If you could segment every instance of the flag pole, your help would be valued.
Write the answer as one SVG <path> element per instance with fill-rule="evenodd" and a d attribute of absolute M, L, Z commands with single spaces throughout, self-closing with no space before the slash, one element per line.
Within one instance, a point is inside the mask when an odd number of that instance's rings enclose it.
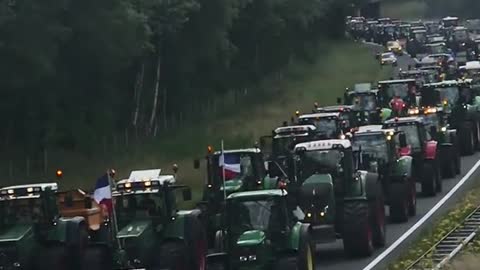
<path fill-rule="evenodd" d="M 225 164 L 224 147 L 224 142 L 222 138 L 221 143 L 221 153 L 223 161 L 222 168 L 223 185 L 224 196 L 224 200 L 226 200 L 227 196 L 226 194 L 225 179 L 226 179 L 225 174 Z"/>
<path fill-rule="evenodd" d="M 110 171 L 107 171 L 107 174 L 110 192 L 112 195 L 112 199 L 111 197 L 112 203 L 112 215 L 113 231 L 114 235 L 112 236 L 117 240 L 117 244 L 120 249 L 122 249 L 121 243 L 120 239 L 117 238 L 118 232 L 118 226 L 116 212 L 115 201 L 113 197 L 113 192 L 112 187 L 114 186 L 114 182 L 112 178 L 110 176 Z"/>

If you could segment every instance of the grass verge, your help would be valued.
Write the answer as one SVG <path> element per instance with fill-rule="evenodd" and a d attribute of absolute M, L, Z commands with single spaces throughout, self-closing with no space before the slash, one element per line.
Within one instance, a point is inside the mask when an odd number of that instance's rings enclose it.
<path fill-rule="evenodd" d="M 441 217 L 436 221 L 434 226 L 427 229 L 414 241 L 404 254 L 401 255 L 398 260 L 391 263 L 388 268 L 390 270 L 401 270 L 405 269 L 427 251 L 436 243 L 439 241 L 453 229 L 461 223 L 465 217 L 473 211 L 480 203 L 480 185 L 472 189 L 472 190 L 445 215 Z M 423 268 L 428 269 L 432 265 L 422 265 Z M 456 269 L 464 269 L 462 268 L 453 268 Z M 427 264 L 431 264 L 431 262 L 427 262 Z"/>

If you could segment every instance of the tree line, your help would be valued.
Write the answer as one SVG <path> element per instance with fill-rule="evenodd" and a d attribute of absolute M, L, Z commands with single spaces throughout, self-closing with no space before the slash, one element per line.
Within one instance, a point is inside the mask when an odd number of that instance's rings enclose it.
<path fill-rule="evenodd" d="M 205 103 L 210 97 L 223 95 L 228 91 L 241 91 L 284 66 L 294 58 L 311 59 L 319 41 L 343 37 L 344 18 L 350 11 L 352 1 L 341 0 L 83 0 L 1 0 L 0 5 L 0 104 L 0 146 L 3 151 L 13 150 L 29 153 L 40 153 L 47 148 L 94 152 L 105 134 L 130 130 L 139 136 L 150 137 L 163 127 L 171 114 L 191 109 L 193 105 Z"/>
<path fill-rule="evenodd" d="M 425 0 L 428 6 L 427 12 L 429 17 L 459 16 L 463 17 L 461 18 L 474 19 L 479 18 L 478 11 L 480 8 L 480 1 L 476 0 L 457 0 L 453 1 L 449 0 Z"/>

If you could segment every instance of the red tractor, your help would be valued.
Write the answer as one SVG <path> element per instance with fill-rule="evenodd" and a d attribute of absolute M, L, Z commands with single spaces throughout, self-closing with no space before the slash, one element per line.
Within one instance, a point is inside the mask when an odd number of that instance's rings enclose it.
<path fill-rule="evenodd" d="M 392 129 L 405 133 L 410 152 L 409 155 L 413 157 L 413 176 L 421 185 L 422 193 L 427 196 L 435 196 L 437 192 L 442 192 L 442 187 L 441 168 L 440 164 L 441 158 L 438 149 L 438 142 L 434 140 L 427 129 L 423 117 L 403 117 L 391 119 L 384 123 L 383 128 Z"/>

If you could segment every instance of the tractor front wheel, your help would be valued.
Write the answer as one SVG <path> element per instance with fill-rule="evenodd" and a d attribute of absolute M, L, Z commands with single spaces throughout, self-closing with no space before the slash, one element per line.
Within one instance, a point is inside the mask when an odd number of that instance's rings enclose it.
<path fill-rule="evenodd" d="M 417 208 L 417 206 L 416 181 L 410 179 L 410 182 L 408 183 L 408 187 L 409 209 L 409 215 L 412 216 L 416 216 Z"/>
<path fill-rule="evenodd" d="M 344 216 L 343 243 L 345 252 L 351 256 L 362 257 L 370 256 L 374 251 L 372 227 L 370 220 L 369 206 L 367 201 L 347 201 L 344 206 Z"/>
<path fill-rule="evenodd" d="M 315 246 L 312 240 L 309 229 L 309 225 L 305 224 L 300 229 L 300 240 L 297 257 L 297 270 L 315 270 L 315 255 L 316 253 Z"/>
<path fill-rule="evenodd" d="M 463 128 L 462 140 L 462 154 L 465 155 L 473 155 L 475 151 L 475 141 L 472 126 L 468 123 L 466 123 Z"/>

